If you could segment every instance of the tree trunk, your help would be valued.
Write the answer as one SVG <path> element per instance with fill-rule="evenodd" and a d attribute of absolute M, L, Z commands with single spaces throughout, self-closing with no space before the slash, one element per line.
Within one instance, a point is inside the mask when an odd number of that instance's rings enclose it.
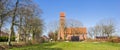
<path fill-rule="evenodd" d="M 2 28 L 3 23 L 2 16 L 0 16 L 0 33 Z"/>
<path fill-rule="evenodd" d="M 11 36 L 14 36 L 14 30 L 15 18 L 18 5 L 19 1 L 20 0 L 17 0 L 16 4 L 12 18 L 12 22 L 9 35 L 8 44 L 9 46 L 13 45 L 11 43 Z"/>
<path fill-rule="evenodd" d="M 13 29 L 14 31 L 13 25 L 14 27 L 14 23 L 12 22 L 9 35 L 8 44 L 9 46 L 13 45 L 11 43 L 11 38 L 13 31 L 14 33 Z M 14 20 L 13 19 L 13 21 L 14 21 Z"/>
<path fill-rule="evenodd" d="M 32 34 L 34 34 L 32 36 L 32 40 L 35 40 L 35 35 L 34 30 Z"/>
<path fill-rule="evenodd" d="M 1 27 L 2 27 L 2 23 L 0 23 L 0 33 L 1 33 Z M 1 22 L 1 21 L 0 21 Z"/>

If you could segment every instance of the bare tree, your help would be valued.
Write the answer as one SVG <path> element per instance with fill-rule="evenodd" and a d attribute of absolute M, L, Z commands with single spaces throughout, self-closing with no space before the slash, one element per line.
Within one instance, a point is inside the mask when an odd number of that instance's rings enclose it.
<path fill-rule="evenodd" d="M 50 40 L 54 40 L 54 38 L 55 34 L 53 32 L 49 32 L 49 34 L 48 35 Z"/>
<path fill-rule="evenodd" d="M 115 23 L 112 19 L 109 19 L 101 21 L 102 31 L 103 34 L 108 36 L 109 38 L 115 31 Z"/>
<path fill-rule="evenodd" d="M 102 36 L 100 37 L 105 36 L 110 37 L 115 31 L 115 23 L 112 19 L 109 19 L 105 20 L 101 20 L 98 24 L 97 22 L 97 26 L 96 24 L 95 26 L 90 28 L 88 32 L 90 36 L 96 36 L 94 37 L 98 36 Z"/>
<path fill-rule="evenodd" d="M 91 27 L 88 29 L 88 33 L 91 38 L 98 36 L 103 36 L 102 31 L 102 27 L 99 25 L 95 25 L 97 26 Z"/>
<path fill-rule="evenodd" d="M 14 36 L 14 30 L 15 18 L 17 9 L 19 2 L 19 0 L 17 0 L 15 6 L 14 13 L 13 11 L 12 21 L 10 29 L 9 37 L 8 41 L 8 45 L 11 46 L 11 36 Z"/>
<path fill-rule="evenodd" d="M 41 18 L 40 20 L 40 17 L 35 17 L 33 16 L 29 17 L 22 18 L 23 20 L 22 21 L 24 22 L 20 23 L 19 22 L 19 27 L 20 25 L 19 30 L 22 30 L 19 32 L 20 34 L 22 33 L 20 32 L 25 32 L 23 33 L 22 34 L 23 35 L 26 37 L 22 38 L 23 40 L 24 38 L 26 43 L 28 41 L 28 37 L 31 33 L 32 35 L 32 39 L 34 40 L 39 39 L 40 35 L 41 37 L 43 27 L 43 23 L 41 22 L 43 22 Z M 22 37 L 23 36 L 21 36 L 21 37 Z"/>
<path fill-rule="evenodd" d="M 77 29 L 73 29 L 75 28 L 79 28 L 84 26 L 83 25 L 80 21 L 72 19 L 70 19 L 66 21 L 66 27 L 70 27 L 71 29 L 71 33 L 72 31 L 73 35 L 78 34 L 80 34 L 80 31 L 79 33 Z"/>
<path fill-rule="evenodd" d="M 92 27 L 91 26 L 88 30 L 88 35 L 91 37 L 89 38 L 93 38 L 95 33 L 95 29 Z"/>
<path fill-rule="evenodd" d="M 27 23 L 30 23 L 31 30 L 33 38 L 33 40 L 36 39 L 37 40 L 40 36 L 41 34 L 42 36 L 42 31 L 43 27 L 42 20 L 36 17 L 37 18 L 33 17 L 35 18 L 31 18 L 31 20 Z"/>
<path fill-rule="evenodd" d="M 3 26 L 5 24 L 5 20 L 6 22 L 8 18 L 7 15 L 11 12 L 8 12 L 6 7 L 8 6 L 6 5 L 8 1 L 9 0 L 0 0 L 0 33 Z"/>
<path fill-rule="evenodd" d="M 10 21 L 11 26 L 10 27 L 10 31 L 9 36 L 8 45 L 11 46 L 11 39 L 10 41 L 11 36 L 15 36 L 14 33 L 15 26 L 19 27 L 21 29 L 19 30 L 23 29 L 20 27 L 24 27 L 21 25 L 24 25 L 26 20 L 30 19 L 30 18 L 38 16 L 36 17 L 40 17 L 41 10 L 39 9 L 35 3 L 34 4 L 32 0 L 8 0 L 7 5 L 9 7 L 7 7 L 9 11 L 7 12 L 11 12 L 10 13 L 9 17 L 11 17 L 11 23 Z M 26 26 L 31 26 L 27 24 Z M 29 31 L 31 30 L 26 30 Z M 12 3 L 12 4 L 11 5 L 11 3 Z M 20 32 L 21 32 L 21 31 L 20 31 Z"/>
<path fill-rule="evenodd" d="M 49 22 L 46 26 L 46 27 L 49 32 L 53 32 L 59 29 L 59 21 L 53 21 Z"/>
<path fill-rule="evenodd" d="M 82 21 L 81 23 L 80 21 L 73 19 L 67 19 L 65 25 L 68 27 L 83 27 Z"/>

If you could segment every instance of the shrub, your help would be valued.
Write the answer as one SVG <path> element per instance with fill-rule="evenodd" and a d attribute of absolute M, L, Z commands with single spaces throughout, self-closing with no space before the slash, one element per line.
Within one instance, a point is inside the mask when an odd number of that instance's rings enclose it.
<path fill-rule="evenodd" d="M 120 39 L 112 39 L 111 42 L 116 43 L 120 43 Z"/>
<path fill-rule="evenodd" d="M 39 41 L 40 43 L 44 43 L 45 41 L 46 40 L 42 37 L 40 37 Z"/>
<path fill-rule="evenodd" d="M 1 36 L 0 38 L 0 42 L 7 42 L 8 41 L 8 37 L 6 36 Z M 11 41 L 15 41 L 15 37 L 11 37 Z"/>

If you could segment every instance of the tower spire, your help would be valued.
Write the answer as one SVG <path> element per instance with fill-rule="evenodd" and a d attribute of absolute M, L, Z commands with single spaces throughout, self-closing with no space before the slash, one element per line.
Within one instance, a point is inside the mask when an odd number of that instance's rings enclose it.
<path fill-rule="evenodd" d="M 61 12 L 60 15 L 60 17 L 65 17 L 65 13 L 63 12 Z"/>

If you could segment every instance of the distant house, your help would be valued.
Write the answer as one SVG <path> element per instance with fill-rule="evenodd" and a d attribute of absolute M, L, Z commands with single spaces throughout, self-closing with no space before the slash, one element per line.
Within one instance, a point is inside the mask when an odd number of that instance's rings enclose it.
<path fill-rule="evenodd" d="M 46 42 L 50 40 L 49 39 L 47 36 L 43 35 L 42 37 Z"/>
<path fill-rule="evenodd" d="M 0 37 L 3 36 L 9 36 L 9 34 L 2 31 L 0 33 Z"/>
<path fill-rule="evenodd" d="M 98 40 L 108 40 L 108 37 L 106 36 L 96 36 L 95 39 Z"/>

